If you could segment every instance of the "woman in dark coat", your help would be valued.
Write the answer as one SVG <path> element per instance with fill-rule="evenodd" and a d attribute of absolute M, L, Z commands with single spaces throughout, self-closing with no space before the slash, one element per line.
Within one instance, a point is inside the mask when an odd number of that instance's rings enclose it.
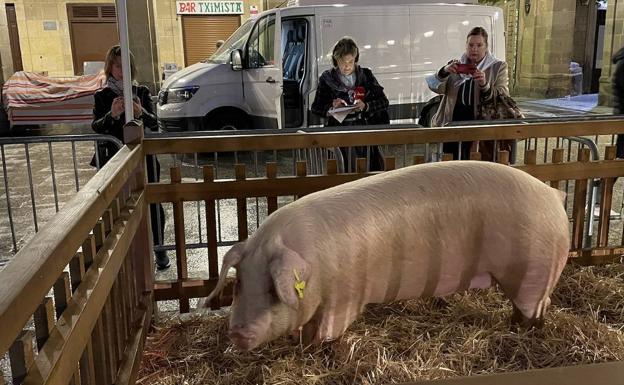
<path fill-rule="evenodd" d="M 94 94 L 94 104 L 92 128 L 96 133 L 114 136 L 123 142 L 123 127 L 125 123 L 123 77 L 121 62 L 121 48 L 117 45 L 110 48 L 107 54 L 105 62 L 105 74 L 107 79 L 106 86 Z M 133 107 L 134 119 L 141 119 L 145 128 L 154 131 L 158 131 L 157 120 L 152 107 L 150 91 L 147 87 L 136 85 L 134 79 L 135 73 L 134 58 L 130 53 L 131 73 L 133 80 L 132 92 L 133 96 Z M 150 205 L 151 225 L 154 245 L 162 244 L 164 235 L 165 217 L 163 206 L 159 203 Z M 115 146 L 107 142 L 102 142 L 97 145 L 97 158 L 94 154 L 91 165 L 100 168 L 110 160 L 118 150 Z M 155 156 L 150 155 L 146 157 L 148 182 L 158 182 L 160 177 L 160 165 Z M 170 266 L 169 258 L 164 250 L 155 252 L 157 268 L 161 270 Z"/>
<path fill-rule="evenodd" d="M 338 41 L 334 47 L 332 55 L 333 68 L 323 72 L 320 78 L 314 101 L 311 107 L 312 112 L 327 119 L 326 126 L 347 126 L 381 124 L 389 124 L 389 116 L 387 111 L 389 103 L 382 86 L 380 86 L 370 69 L 359 66 L 359 51 L 355 42 L 350 37 L 344 37 Z M 356 157 L 365 157 L 370 150 L 369 170 L 374 171 L 384 170 L 383 158 L 378 146 L 359 146 L 352 148 L 353 153 L 349 154 L 348 148 L 340 148 L 344 159 L 351 159 L 351 168 L 353 171 Z M 344 106 L 356 106 L 341 123 L 328 113 L 333 108 L 338 108 Z"/>

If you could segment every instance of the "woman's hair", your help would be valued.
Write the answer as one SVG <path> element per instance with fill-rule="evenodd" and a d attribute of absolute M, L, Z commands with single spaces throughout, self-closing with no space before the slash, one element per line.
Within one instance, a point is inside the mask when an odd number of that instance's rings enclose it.
<path fill-rule="evenodd" d="M 332 62 L 334 67 L 338 67 L 338 59 L 350 54 L 354 56 L 356 64 L 359 60 L 359 50 L 356 43 L 351 37 L 345 36 L 338 41 L 335 45 L 333 49 L 332 56 Z"/>
<path fill-rule="evenodd" d="M 482 36 L 487 46 L 488 44 L 488 34 L 486 30 L 484 28 L 480 27 L 473 27 L 468 34 L 466 39 L 468 40 L 471 36 Z"/>
<path fill-rule="evenodd" d="M 121 58 L 121 50 L 119 45 L 115 45 L 110 48 L 106 54 L 104 70 L 107 79 L 112 76 L 111 73 L 113 64 L 117 57 Z M 133 53 L 129 52 L 130 59 L 131 79 L 135 79 L 136 70 Z"/>

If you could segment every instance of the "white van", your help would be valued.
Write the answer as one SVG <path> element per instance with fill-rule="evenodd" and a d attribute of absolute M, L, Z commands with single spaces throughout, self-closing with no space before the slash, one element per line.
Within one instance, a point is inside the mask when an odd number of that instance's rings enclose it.
<path fill-rule="evenodd" d="M 356 5 L 343 4 L 329 5 L 300 5 L 270 10 L 245 23 L 207 60 L 190 66 L 172 75 L 164 84 L 158 98 L 158 117 L 161 128 L 168 131 L 307 127 L 322 124 L 321 119 L 310 112 L 320 74 L 331 66 L 331 52 L 336 41 L 346 35 L 353 37 L 360 49 L 359 64 L 370 68 L 384 89 L 390 103 L 389 114 L 393 121 L 418 118 L 424 107 L 435 95 L 428 89 L 425 78 L 451 59 L 460 57 L 465 50 L 466 34 L 477 25 L 488 30 L 490 51 L 498 58 L 504 60 L 505 53 L 503 16 L 500 8 L 449 1 L 433 4 L 412 0 L 385 0 L 382 5 L 365 5 L 379 0 L 352 0 Z"/>

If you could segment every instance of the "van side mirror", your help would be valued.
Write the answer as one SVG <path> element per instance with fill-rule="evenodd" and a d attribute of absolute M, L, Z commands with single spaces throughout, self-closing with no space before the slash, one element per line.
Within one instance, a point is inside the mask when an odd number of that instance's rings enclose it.
<path fill-rule="evenodd" d="M 232 70 L 237 71 L 241 71 L 243 68 L 242 61 L 242 57 L 241 50 L 237 49 L 231 51 L 230 56 L 230 61 L 232 69 Z"/>

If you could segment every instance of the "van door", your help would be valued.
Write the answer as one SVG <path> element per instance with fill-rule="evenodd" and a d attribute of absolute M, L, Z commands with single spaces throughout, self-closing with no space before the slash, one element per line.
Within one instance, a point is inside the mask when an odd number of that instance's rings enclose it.
<path fill-rule="evenodd" d="M 304 119 L 304 109 L 305 105 L 303 100 L 302 91 L 307 72 L 308 24 L 306 18 L 295 18 L 291 19 L 283 19 L 281 40 L 282 44 L 283 89 L 283 95 L 284 127 L 288 128 L 299 127 L 303 125 Z"/>
<path fill-rule="evenodd" d="M 282 91 L 283 83 L 281 63 L 281 46 L 280 42 L 281 30 L 280 10 L 275 12 L 265 16 L 257 21 L 250 35 L 245 51 L 246 69 L 243 74 L 244 95 L 250 110 L 250 114 L 252 121 L 252 128 L 282 128 Z"/>

